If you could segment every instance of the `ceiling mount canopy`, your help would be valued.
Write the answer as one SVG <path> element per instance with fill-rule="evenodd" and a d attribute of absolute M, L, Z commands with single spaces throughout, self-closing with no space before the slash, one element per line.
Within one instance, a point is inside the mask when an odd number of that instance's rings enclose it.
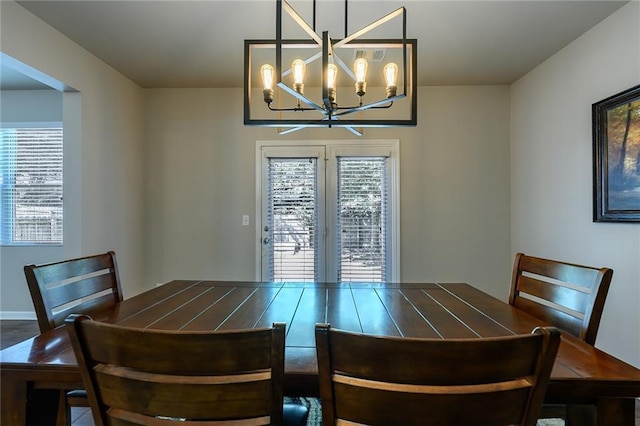
<path fill-rule="evenodd" d="M 316 0 L 313 1 L 313 25 L 309 25 L 285 0 L 276 0 L 276 38 L 272 40 L 245 40 L 244 65 L 244 125 L 278 127 L 281 134 L 311 127 L 343 127 L 360 136 L 364 127 L 383 127 L 416 126 L 416 78 L 417 66 L 416 56 L 417 40 L 406 38 L 406 10 L 403 6 L 355 32 L 348 34 L 347 20 L 348 4 L 345 0 L 344 22 L 345 34 L 343 39 L 332 39 L 328 31 L 316 32 Z M 294 31 L 302 32 L 306 39 L 283 37 L 284 27 L 293 22 Z M 377 33 L 377 38 L 363 38 Z M 400 37 L 389 37 L 390 32 L 395 35 Z"/>

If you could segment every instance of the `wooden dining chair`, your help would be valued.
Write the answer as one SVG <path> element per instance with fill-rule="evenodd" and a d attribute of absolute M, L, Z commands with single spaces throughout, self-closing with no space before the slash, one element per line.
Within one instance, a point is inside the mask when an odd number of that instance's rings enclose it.
<path fill-rule="evenodd" d="M 87 315 L 73 315 L 67 319 L 68 330 L 84 384 L 87 391 L 95 426 L 114 425 L 176 425 L 176 421 L 184 421 L 191 425 L 201 424 L 240 425 L 305 425 L 308 414 L 306 406 L 283 403 L 285 323 L 275 323 L 269 328 L 216 332 L 203 332 L 167 331 L 131 328 L 93 321 Z"/>
<path fill-rule="evenodd" d="M 599 268 L 574 264 L 517 253 L 514 262 L 509 300 L 511 305 L 532 315 L 548 324 L 553 325 L 591 345 L 595 343 L 604 306 L 614 270 L 604 267 Z M 565 418 L 568 425 L 584 423 L 577 416 L 583 416 L 588 407 L 572 406 L 573 414 L 567 412 L 567 405 L 543 404 L 541 418 Z"/>
<path fill-rule="evenodd" d="M 559 328 L 591 345 L 595 343 L 605 302 L 614 270 L 605 267 L 599 268 L 574 264 L 553 260 L 529 256 L 522 253 L 516 253 L 509 300 L 510 304 L 542 320 Z"/>
<path fill-rule="evenodd" d="M 329 324 L 317 324 L 315 329 L 320 389 L 324 426 L 336 425 L 340 422 L 373 425 L 504 425 L 508 424 L 532 426 L 536 423 L 560 341 L 560 332 L 554 328 L 536 328 L 531 334 L 489 338 L 461 339 L 434 339 L 375 336 L 332 329 Z"/>
<path fill-rule="evenodd" d="M 24 266 L 24 272 L 33 302 L 40 330 L 42 334 L 63 324 L 67 316 L 73 313 L 93 314 L 112 306 L 123 300 L 115 252 L 110 251 L 105 253 L 47 264 Z M 71 426 L 71 407 L 89 407 L 87 396 L 84 389 L 76 390 L 61 390 L 57 424 L 61 426 Z"/>

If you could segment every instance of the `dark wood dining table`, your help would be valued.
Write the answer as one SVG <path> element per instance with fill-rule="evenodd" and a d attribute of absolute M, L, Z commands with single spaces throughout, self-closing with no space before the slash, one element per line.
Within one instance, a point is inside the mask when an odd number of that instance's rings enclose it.
<path fill-rule="evenodd" d="M 287 327 L 285 366 L 285 394 L 293 396 L 315 396 L 319 393 L 315 350 L 314 329 L 315 323 L 329 323 L 336 328 L 379 335 L 436 338 L 479 338 L 529 333 L 543 322 L 465 283 L 281 283 L 175 280 L 121 302 L 112 309 L 93 315 L 94 320 L 141 328 L 168 330 L 224 330 L 268 327 L 274 322 L 285 322 Z M 47 416 L 55 416 L 57 389 L 82 389 L 82 383 L 66 330 L 62 327 L 19 343 L 0 352 L 0 396 L 2 425 L 47 424 Z M 596 407 L 595 422 L 599 425 L 634 425 L 635 398 L 640 397 L 640 370 L 563 332 L 562 340 L 546 396 L 546 402 L 584 404 Z"/>

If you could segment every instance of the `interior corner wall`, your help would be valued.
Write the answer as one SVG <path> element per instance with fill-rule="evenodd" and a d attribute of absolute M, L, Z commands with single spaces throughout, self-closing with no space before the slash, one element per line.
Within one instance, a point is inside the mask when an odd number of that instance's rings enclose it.
<path fill-rule="evenodd" d="M 611 267 L 614 271 L 613 279 L 605 306 L 596 346 L 640 368 L 640 234 L 640 224 L 596 223 L 592 222 L 592 139 L 591 108 L 592 104 L 640 83 L 640 2 L 632 1 L 512 85 L 511 94 L 511 254 L 519 252 L 581 264 Z"/>
<path fill-rule="evenodd" d="M 61 250 L 44 250 L 40 247 L 2 247 L 0 255 L 0 317 L 34 312 L 22 269 L 25 264 L 48 262 L 113 250 L 117 253 L 124 295 L 128 297 L 143 290 L 143 180 L 144 175 L 142 89 L 26 10 L 15 1 L 0 1 L 0 51 L 23 64 L 37 70 L 75 90 L 63 93 L 63 110 L 65 157 L 64 195 L 65 211 L 65 241 Z M 69 120 L 75 121 L 71 126 L 67 126 Z"/>

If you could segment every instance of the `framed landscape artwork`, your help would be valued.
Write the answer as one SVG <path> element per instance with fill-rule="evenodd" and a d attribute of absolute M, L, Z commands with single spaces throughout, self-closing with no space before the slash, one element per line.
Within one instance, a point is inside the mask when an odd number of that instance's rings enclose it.
<path fill-rule="evenodd" d="M 640 222 L 640 84 L 622 92 L 607 98 L 592 105 L 594 182 L 593 211 L 593 222 Z"/>

